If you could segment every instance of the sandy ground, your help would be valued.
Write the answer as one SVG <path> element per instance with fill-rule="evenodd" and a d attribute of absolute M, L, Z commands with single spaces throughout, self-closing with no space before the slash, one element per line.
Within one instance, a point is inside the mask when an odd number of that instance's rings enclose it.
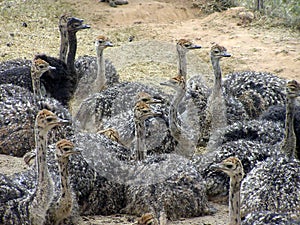
<path fill-rule="evenodd" d="M 236 8 L 220 13 L 205 15 L 196 8 L 192 7 L 192 0 L 129 0 L 129 4 L 115 8 L 109 7 L 107 3 L 100 3 L 96 0 L 83 0 L 79 1 L 65 0 L 71 8 L 62 9 L 66 12 L 71 12 L 76 16 L 84 19 L 86 23 L 91 24 L 91 29 L 78 33 L 78 55 L 95 55 L 94 45 L 93 41 L 97 35 L 103 34 L 109 37 L 116 47 L 106 51 L 106 56 L 112 60 L 118 70 L 122 80 L 134 80 L 156 82 L 175 75 L 177 70 L 177 61 L 175 47 L 176 40 L 183 38 L 190 39 L 201 45 L 202 49 L 189 55 L 189 75 L 199 73 L 206 77 L 208 83 L 212 82 L 208 51 L 213 43 L 218 43 L 225 46 L 232 55 L 232 57 L 221 62 L 224 73 L 243 70 L 269 71 L 281 77 L 300 81 L 300 34 L 285 28 L 273 26 L 268 19 L 257 16 L 252 23 L 246 26 L 237 25 L 241 22 L 238 16 L 239 12 L 245 10 L 241 8 Z M 19 57 L 32 58 L 33 52 L 43 52 L 56 55 L 58 51 L 59 35 L 57 30 L 53 31 L 54 27 L 47 34 L 33 33 L 24 29 L 11 31 L 12 27 L 6 27 L 6 33 L 1 34 L 0 47 L 1 56 L 0 61 Z M 215 215 L 169 222 L 169 224 L 180 224 L 219 225 L 226 224 L 227 218 L 227 205 L 213 204 L 218 211 Z M 82 224 L 132 224 L 135 218 L 131 216 L 119 215 L 106 217 L 98 216 L 84 217 Z M 9 156 L 0 155 L 0 171 L 9 174 L 27 169 L 22 159 Z M 44 43 L 37 45 L 42 35 Z M 134 36 L 133 42 L 128 42 L 129 36 Z M 18 47 L 22 48 L 21 52 Z"/>

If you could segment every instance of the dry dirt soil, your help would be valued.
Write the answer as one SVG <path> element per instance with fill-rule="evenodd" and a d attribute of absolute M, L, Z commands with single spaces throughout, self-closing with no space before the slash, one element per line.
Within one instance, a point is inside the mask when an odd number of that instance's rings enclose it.
<path fill-rule="evenodd" d="M 189 74 L 202 74 L 210 84 L 212 80 L 208 53 L 212 43 L 217 43 L 225 46 L 232 57 L 221 62 L 224 73 L 243 70 L 267 71 L 284 78 L 300 80 L 300 33 L 282 27 L 278 27 L 269 19 L 257 15 L 250 25 L 238 25 L 241 21 L 237 15 L 245 8 L 234 8 L 223 12 L 206 15 L 197 8 L 193 7 L 193 0 L 129 0 L 129 4 L 115 8 L 109 7 L 107 3 L 101 3 L 96 0 L 82 0 L 78 1 L 64 0 L 61 11 L 70 12 L 76 16 L 84 19 L 86 23 L 91 24 L 91 29 L 86 31 L 78 32 L 78 55 L 95 55 L 94 40 L 97 35 L 103 34 L 109 37 L 116 46 L 108 50 L 105 56 L 112 60 L 118 70 L 122 80 L 139 80 L 155 84 L 160 80 L 166 79 L 175 75 L 177 68 L 177 62 L 175 46 L 176 40 L 183 38 L 190 39 L 201 45 L 202 49 L 189 55 Z M 0 61 L 22 57 L 31 59 L 35 53 L 40 52 L 57 55 L 59 43 L 59 33 L 56 27 L 45 18 L 41 20 L 33 16 L 29 22 L 33 24 L 39 21 L 39 26 L 29 31 L 19 25 L 22 21 L 18 21 L 17 29 L 10 26 L 11 22 L 7 22 L 0 37 Z M 219 225 L 226 224 L 228 211 L 225 205 L 213 204 L 219 210 L 216 215 L 169 222 L 169 224 L 203 224 Z M 116 215 L 108 217 L 96 216 L 82 218 L 82 224 L 132 224 L 133 216 Z M 22 159 L 0 155 L 0 171 L 8 174 L 26 169 Z M 128 42 L 129 36 L 134 36 L 133 42 Z M 59 1 L 53 1 L 55 5 Z M 1 26 L 5 26 L 2 20 Z"/>

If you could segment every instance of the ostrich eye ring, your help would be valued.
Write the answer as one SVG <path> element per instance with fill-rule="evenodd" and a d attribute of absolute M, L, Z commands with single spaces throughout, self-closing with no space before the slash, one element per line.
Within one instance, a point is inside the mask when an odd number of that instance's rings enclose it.
<path fill-rule="evenodd" d="M 75 28 L 81 25 L 79 24 L 81 23 L 75 23 L 71 25 L 73 26 L 71 27 Z"/>
<path fill-rule="evenodd" d="M 47 118 L 47 120 L 46 118 L 47 122 L 52 122 L 54 120 L 51 118 Z"/>
<path fill-rule="evenodd" d="M 230 164 L 225 166 L 228 168 L 230 169 L 234 166 Z"/>

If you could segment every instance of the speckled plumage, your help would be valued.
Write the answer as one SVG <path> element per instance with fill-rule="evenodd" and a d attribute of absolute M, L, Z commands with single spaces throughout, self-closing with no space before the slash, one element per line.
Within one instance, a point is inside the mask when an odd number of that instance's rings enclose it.
<path fill-rule="evenodd" d="M 77 113 L 78 108 L 82 101 L 86 99 L 90 95 L 109 87 L 119 83 L 119 76 L 114 66 L 110 60 L 104 58 L 103 54 L 105 49 L 113 46 L 111 42 L 104 36 L 101 35 L 97 37 L 95 43 L 97 56 L 81 56 L 76 60 L 75 65 L 76 72 L 79 79 L 78 86 L 74 95 L 74 99 L 72 105 L 74 109 L 74 114 Z"/>
<path fill-rule="evenodd" d="M 264 120 L 263 117 L 259 120 L 244 121 L 228 126 L 217 132 L 212 136 L 208 146 L 208 149 L 212 150 L 218 147 L 223 143 L 234 140 L 243 139 L 264 142 L 262 143 L 267 143 L 274 144 L 280 141 L 284 141 L 287 154 L 294 154 L 296 146 L 296 139 L 294 129 L 294 123 L 295 109 L 296 97 L 299 96 L 300 88 L 299 83 L 294 80 L 286 82 L 286 96 L 285 98 L 287 102 L 284 116 L 285 120 L 285 124 L 282 123 Z M 274 114 L 271 113 L 266 113 L 265 117 L 268 118 L 268 114 L 272 118 L 278 114 L 277 112 L 273 110 Z M 284 131 L 285 139 L 281 132 L 281 128 L 284 124 L 285 129 Z"/>
<path fill-rule="evenodd" d="M 250 140 L 238 140 L 225 143 L 221 146 L 213 151 L 206 153 L 202 155 L 196 155 L 192 160 L 195 165 L 200 173 L 206 181 L 207 189 L 207 194 L 210 199 L 215 200 L 220 200 L 222 201 L 227 198 L 229 187 L 229 177 L 224 174 L 214 170 L 209 167 L 213 164 L 218 163 L 225 159 L 229 157 L 235 157 L 239 158 L 243 165 L 245 174 L 249 173 L 256 166 L 259 161 L 264 161 L 269 157 L 275 155 L 279 153 L 279 145 L 272 145 L 268 143 L 262 143 Z"/>
<path fill-rule="evenodd" d="M 230 177 L 230 181 L 229 200 L 229 224 L 232 225 L 241 225 L 241 216 L 240 209 L 241 211 L 240 202 L 240 190 L 241 182 L 244 176 L 244 171 L 243 166 L 239 158 L 235 157 L 230 157 L 225 159 L 219 163 L 215 164 L 212 165 L 211 168 L 218 171 L 221 171 Z"/>
<path fill-rule="evenodd" d="M 32 84 L 31 77 L 30 68 L 32 64 L 31 61 L 27 60 L 29 61 L 26 63 L 26 65 L 20 67 L 18 63 L 16 67 L 9 65 L 10 68 L 1 72 L 0 75 L 0 84 L 12 84 L 27 88 L 28 90 L 32 91 Z M 9 61 L 5 63 L 10 63 Z M 10 61 L 13 62 L 15 61 Z"/>
<path fill-rule="evenodd" d="M 76 71 L 79 77 L 80 81 L 83 84 L 91 83 L 91 81 L 95 80 L 97 71 L 97 67 L 96 56 L 92 56 L 84 55 L 85 56 L 81 56 L 76 59 L 75 64 Z M 107 77 L 107 85 L 110 86 L 119 82 L 119 75 L 118 75 L 116 70 L 112 63 L 109 59 L 105 59 L 105 73 Z"/>
<path fill-rule="evenodd" d="M 253 212 L 247 215 L 242 224 L 245 225 L 254 225 L 252 224 L 259 225 L 298 225 L 300 224 L 300 220 L 297 221 L 292 218 L 291 217 L 290 215 L 283 213 L 277 213 L 269 211 L 255 211 L 257 212 Z"/>
<path fill-rule="evenodd" d="M 94 168 L 101 177 L 105 177 L 110 182 L 118 183 L 124 187 L 123 193 L 119 189 L 119 201 L 122 200 L 122 193 L 126 197 L 123 201 L 125 208 L 121 212 L 140 215 L 144 213 L 146 209 L 156 209 L 155 214 L 161 209 L 162 204 L 153 200 L 159 200 L 164 196 L 165 207 L 164 209 L 168 218 L 177 218 L 180 216 L 188 216 L 201 215 L 207 213 L 207 205 L 204 182 L 194 167 L 187 159 L 173 155 L 152 156 L 148 158 L 140 163 L 136 163 L 128 160 L 124 161 L 119 160 L 115 150 L 110 145 L 101 150 L 99 146 L 103 145 L 103 139 L 97 143 L 95 140 L 99 139 L 99 134 L 83 134 L 85 138 L 78 138 L 78 144 L 82 146 L 82 154 L 92 168 Z M 186 204 L 190 206 L 182 210 L 182 204 Z M 100 149 L 97 151 L 91 151 L 87 149 Z M 130 152 L 123 152 L 122 155 L 130 154 Z M 93 206 L 96 206 L 96 203 L 89 203 Z M 150 196 L 150 201 L 145 197 Z M 116 146 L 120 145 L 114 142 Z M 165 193 L 165 187 L 168 187 Z"/>
<path fill-rule="evenodd" d="M 294 141 L 294 133 L 287 134 L 289 133 L 284 130 L 283 124 L 277 123 L 272 121 L 260 120 L 254 120 L 250 121 L 244 121 L 236 123 L 217 132 L 211 139 L 208 148 L 209 153 L 206 155 L 213 159 L 207 159 L 208 162 L 214 161 L 213 157 L 226 155 L 224 151 L 226 148 L 238 155 L 242 161 L 245 159 L 251 161 L 251 167 L 247 167 L 247 163 L 243 162 L 245 169 L 245 173 L 249 172 L 253 168 L 254 168 L 257 161 L 263 161 L 270 157 L 274 157 L 279 154 L 281 150 L 290 152 L 293 152 L 290 146 L 285 150 L 282 143 L 290 143 L 290 139 Z M 214 173 L 210 174 L 209 169 L 207 172 L 208 167 L 204 165 L 204 170 L 207 175 L 202 175 L 205 177 L 208 175 L 212 181 L 207 183 L 212 184 L 212 188 L 208 188 L 217 194 L 216 190 L 220 190 L 220 194 L 222 192 L 219 185 L 217 184 L 222 183 L 222 179 L 218 178 Z M 296 98 L 292 96 L 297 96 L 299 91 L 299 84 L 295 81 L 289 81 L 287 84 L 287 99 Z M 292 123 L 292 114 L 288 117 L 289 123 Z M 288 105 L 293 106 L 295 102 L 291 101 Z M 234 149 L 239 142 L 240 148 Z M 248 155 L 258 154 L 254 157 L 249 157 Z M 200 166 L 204 163 L 198 163 Z"/>
<path fill-rule="evenodd" d="M 235 96 L 239 101 L 243 103 L 244 107 L 251 118 L 256 118 L 264 111 L 269 107 L 273 105 L 284 104 L 285 100 L 285 85 L 286 81 L 282 78 L 280 78 L 270 73 L 249 71 L 242 72 L 235 72 L 231 74 L 227 74 L 223 81 L 224 93 Z"/>
<path fill-rule="evenodd" d="M 199 109 L 198 114 L 199 115 L 198 124 L 200 132 L 198 140 L 198 145 L 205 146 L 209 140 L 210 136 L 216 131 L 221 128 L 236 121 L 247 120 L 248 116 L 243 106 L 233 95 L 224 93 L 222 86 L 222 77 L 220 63 L 220 59 L 224 57 L 230 57 L 225 47 L 216 44 L 211 47 L 210 53 L 212 66 L 214 71 L 214 84 L 211 90 L 207 90 L 200 85 L 196 83 L 197 79 L 190 83 L 188 86 L 192 87 L 187 89 L 188 93 L 193 97 L 194 95 L 197 99 L 193 103 L 197 105 Z"/>
<path fill-rule="evenodd" d="M 71 214 L 71 221 L 76 221 L 76 215 L 80 214 L 85 215 L 93 215 L 97 214 L 106 215 L 117 213 L 125 206 L 125 185 L 122 179 L 117 179 L 115 175 L 119 175 L 117 165 L 123 165 L 126 155 L 130 155 L 126 149 L 101 134 L 78 133 L 76 137 L 73 137 L 75 144 L 75 150 L 83 152 L 82 154 L 72 156 L 69 165 L 70 182 L 75 195 L 74 209 Z M 30 197 L 35 187 L 35 181 L 36 177 L 35 170 L 35 165 L 24 172 L 17 173 L 8 178 L 3 175 L 4 179 L 0 186 L 0 193 L 2 193 L 0 205 L 0 212 L 7 212 L 1 213 L 0 224 L 28 224 L 28 205 L 30 201 Z M 54 200 L 58 199 L 60 192 L 60 183 L 58 167 L 54 156 L 55 152 L 55 145 L 53 144 L 48 146 L 47 158 L 49 170 L 54 184 Z M 93 153 L 89 149 L 99 149 Z M 25 205 L 21 200 L 26 198 Z M 16 191 L 11 191 L 12 187 Z M 84 159 L 87 158 L 88 162 Z M 6 190 L 10 190 L 8 193 Z"/>
<path fill-rule="evenodd" d="M 52 225 L 56 225 L 63 224 L 65 220 L 71 219 L 72 210 L 74 213 L 74 204 L 75 200 L 73 198 L 73 193 L 72 189 L 70 185 L 70 179 L 68 169 L 69 157 L 74 154 L 79 154 L 79 151 L 75 151 L 73 143 L 65 139 L 62 139 L 56 143 L 56 149 L 55 158 L 58 164 L 60 179 L 60 191 L 58 199 L 51 202 L 51 203 L 46 214 L 46 224 Z"/>
<path fill-rule="evenodd" d="M 0 85 L 0 105 L 1 109 L 0 116 L 0 153 L 16 156 L 22 156 L 26 153 L 34 149 L 34 124 L 35 116 L 40 109 L 45 108 L 55 112 L 59 117 L 70 120 L 72 119 L 68 111 L 56 100 L 49 98 L 41 98 L 41 99 L 34 97 L 32 93 L 21 87 L 8 84 Z M 61 138 L 72 136 L 74 131 L 70 126 L 64 126 L 59 128 L 55 128 L 55 133 L 50 132 L 49 137 L 49 141 L 56 141 Z"/>
<path fill-rule="evenodd" d="M 46 220 L 46 213 L 50 205 L 53 198 L 54 192 L 54 185 L 50 174 L 48 169 L 47 158 L 46 154 L 47 154 L 48 139 L 47 137 L 50 130 L 57 126 L 60 126 L 68 121 L 60 118 L 52 112 L 45 109 L 41 109 L 37 114 L 35 120 L 34 131 L 36 155 L 35 159 L 36 173 L 36 186 L 33 193 L 32 198 L 29 203 L 29 217 L 31 225 L 38 225 L 43 224 Z"/>
<path fill-rule="evenodd" d="M 0 73 L 3 73 L 5 71 L 10 70 L 14 68 L 18 68 L 21 67 L 26 68 L 30 68 L 31 64 L 32 61 L 27 59 L 17 58 L 19 59 L 14 59 L 1 62 L 0 65 Z"/>
<path fill-rule="evenodd" d="M 210 210 L 208 206 L 205 191 L 205 182 L 191 163 L 186 159 L 173 154 L 165 154 L 151 157 L 137 164 L 133 165 L 130 171 L 128 172 L 126 194 L 126 206 L 121 212 L 138 215 L 140 216 L 146 212 L 152 212 L 158 219 L 163 212 L 169 220 L 173 220 L 182 217 L 190 217 L 204 215 L 210 213 Z"/>
<path fill-rule="evenodd" d="M 135 82 L 124 82 L 108 88 L 100 92 L 90 96 L 90 97 L 83 101 L 77 114 L 75 118 L 80 122 L 80 128 L 85 130 L 89 130 L 93 131 L 97 130 L 102 129 L 102 125 L 103 121 L 112 117 L 116 115 L 121 114 L 128 111 L 132 109 L 135 103 L 135 96 L 140 92 L 145 92 L 149 94 L 155 98 L 157 96 L 161 96 L 158 98 L 167 99 L 169 97 L 159 90 L 155 88 L 139 83 Z"/>
<path fill-rule="evenodd" d="M 39 58 L 47 62 L 52 66 L 56 68 L 56 69 L 44 73 L 41 77 L 41 83 L 46 90 L 47 94 L 55 98 L 61 102 L 65 105 L 68 105 L 68 102 L 71 98 L 72 94 L 70 91 L 72 88 L 73 83 L 73 79 L 69 72 L 67 71 L 67 67 L 65 63 L 53 57 L 47 56 L 43 54 L 35 55 L 35 59 Z M 33 92 L 32 88 L 31 69 L 30 71 L 31 63 L 30 61 L 30 66 L 16 67 L 5 71 L 0 74 L 0 79 L 1 77 L 0 84 L 13 84 L 18 86 L 23 87 Z"/>
<path fill-rule="evenodd" d="M 179 106 L 183 99 L 186 94 L 186 87 L 185 80 L 184 76 L 179 75 L 173 78 L 172 78 L 166 82 L 160 84 L 165 85 L 170 87 L 176 90 L 176 94 L 174 96 L 169 108 L 169 129 L 172 136 L 176 141 L 177 145 L 175 147 L 175 152 L 180 155 L 190 158 L 192 157 L 195 151 L 197 142 L 198 134 L 199 131 L 192 126 L 190 122 L 191 118 L 189 117 L 192 113 L 190 108 L 186 108 L 185 112 L 188 116 L 185 118 L 180 118 L 179 112 Z M 193 133 L 189 131 L 192 129 Z"/>
<path fill-rule="evenodd" d="M 39 54 L 34 57 L 35 59 L 40 58 L 47 62 L 52 66 L 57 69 L 45 72 L 41 78 L 41 83 L 46 90 L 47 96 L 51 96 L 61 102 L 63 105 L 68 107 L 69 102 L 73 95 L 78 81 L 75 73 L 75 69 L 70 69 L 69 64 L 67 64 L 61 60 L 54 57 L 48 56 L 44 54 Z M 24 87 L 32 91 L 32 83 L 30 73 L 30 69 L 31 63 L 27 62 L 29 61 L 21 62 L 12 60 L 5 63 L 3 67 L 12 69 L 4 71 L 0 74 L 0 84 L 6 84 L 10 83 L 16 85 Z M 76 43 L 71 43 L 71 39 L 76 39 L 76 31 L 90 27 L 82 23 L 84 21 L 73 17 L 68 17 L 68 22 L 67 26 L 68 32 L 74 32 L 68 36 L 70 43 L 70 47 L 68 55 L 68 62 L 73 60 L 74 62 L 76 51 Z M 22 67 L 13 67 L 17 64 L 17 65 L 21 63 Z M 70 50 L 73 45 L 72 52 Z"/>
<path fill-rule="evenodd" d="M 209 151 L 213 151 L 217 148 L 228 142 L 240 140 L 245 140 L 258 142 L 263 143 L 269 143 L 271 146 L 282 141 L 284 134 L 284 129 L 283 124 L 265 120 L 251 120 L 249 121 L 243 121 L 237 122 L 222 129 L 217 132 L 211 137 L 207 147 Z"/>
<path fill-rule="evenodd" d="M 91 94 L 89 89 L 89 85 L 92 85 L 96 78 L 97 70 L 97 61 L 96 57 L 92 56 L 90 56 L 84 55 L 86 56 L 81 56 L 76 60 L 75 65 L 76 71 L 78 75 L 80 80 L 79 81 L 78 88 L 75 93 L 76 99 L 75 98 L 75 103 L 76 105 L 80 105 L 80 101 L 77 102 L 77 99 L 80 99 L 81 101 L 85 99 Z M 109 87 L 119 83 L 119 76 L 114 66 L 110 60 L 106 59 L 105 60 L 105 74 L 107 78 L 107 86 Z"/>
<path fill-rule="evenodd" d="M 269 109 L 262 114 L 260 118 L 265 120 L 278 122 L 284 125 L 286 118 L 286 106 L 282 105 L 278 105 L 274 106 L 269 107 Z M 294 124 L 294 128 L 296 137 L 296 151 L 298 159 L 300 159 L 300 106 L 295 106 Z"/>
<path fill-rule="evenodd" d="M 300 215 L 300 162 L 294 159 L 290 159 L 284 155 L 270 157 L 263 162 L 258 163 L 256 167 L 246 176 L 242 183 L 241 193 L 242 211 L 242 215 L 245 216 L 251 212 L 256 211 L 261 211 L 266 210 L 275 212 L 286 213 Z"/>
<path fill-rule="evenodd" d="M 68 69 L 66 64 L 62 61 L 54 57 L 48 56 L 44 54 L 40 54 L 35 57 L 42 59 L 50 64 L 50 65 L 55 67 L 56 69 L 50 72 L 46 72 L 41 78 L 41 82 L 43 85 L 46 91 L 47 95 L 56 99 L 60 102 L 65 106 L 68 107 L 69 102 L 72 97 L 73 93 L 75 89 L 76 80 L 74 76 L 70 72 Z"/>
<path fill-rule="evenodd" d="M 152 118 L 145 120 L 146 133 L 146 137 L 145 142 L 147 151 L 147 155 L 150 155 L 164 153 L 169 153 L 173 151 L 176 144 L 174 139 L 170 134 L 170 132 L 168 128 L 168 124 L 165 119 L 166 115 L 163 115 Z M 103 121 L 103 127 L 113 127 L 117 130 L 120 135 L 121 142 L 128 148 L 133 148 L 133 144 L 135 136 L 134 117 L 133 109 L 128 111 L 121 113 L 108 119 Z M 162 113 L 167 111 L 163 105 L 159 104 L 149 106 L 157 113 Z"/>

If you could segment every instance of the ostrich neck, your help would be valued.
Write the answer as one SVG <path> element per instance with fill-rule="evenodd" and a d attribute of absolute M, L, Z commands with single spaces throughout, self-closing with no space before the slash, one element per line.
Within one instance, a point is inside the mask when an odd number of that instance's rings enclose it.
<path fill-rule="evenodd" d="M 69 50 L 67 58 L 67 67 L 69 71 L 70 71 L 72 75 L 76 75 L 75 67 L 74 65 L 75 59 L 77 48 L 77 41 L 76 32 L 68 32 L 69 46 Z"/>
<path fill-rule="evenodd" d="M 36 133 L 35 137 L 37 154 L 36 160 L 37 170 L 37 177 L 38 177 L 37 181 L 36 194 L 35 198 L 38 203 L 41 207 L 42 208 L 47 208 L 47 207 L 50 203 L 50 199 L 52 198 L 53 190 L 53 185 L 52 180 L 49 173 L 48 168 L 46 157 L 47 141 L 47 131 L 44 131 L 40 129 L 40 128 L 36 126 L 35 133 Z"/>
<path fill-rule="evenodd" d="M 61 188 L 62 192 L 61 193 L 61 197 L 65 197 L 63 198 L 69 197 L 71 196 L 70 185 L 69 180 L 68 168 L 68 160 L 63 160 L 60 162 L 59 163 L 60 176 L 61 182 Z"/>
<path fill-rule="evenodd" d="M 230 180 L 230 184 L 229 203 L 229 211 L 230 225 L 241 225 L 240 206 L 240 191 L 241 181 L 236 181 L 236 180 L 231 178 Z"/>
<path fill-rule="evenodd" d="M 215 76 L 213 89 L 208 101 L 209 109 L 209 114 L 211 117 L 210 119 L 211 123 L 212 131 L 225 127 L 227 125 L 226 112 L 226 106 L 224 97 L 222 91 L 222 77 L 221 70 L 219 62 L 219 59 L 215 59 L 211 59 L 212 63 L 214 72 L 214 78 Z"/>
<path fill-rule="evenodd" d="M 136 139 L 135 142 L 136 160 L 139 161 L 145 159 L 146 152 L 145 139 L 145 131 L 144 120 L 136 120 L 135 123 L 135 135 Z"/>
<path fill-rule="evenodd" d="M 56 213 L 66 213 L 67 211 L 66 212 L 67 209 L 71 211 L 72 203 L 72 195 L 69 178 L 68 169 L 68 159 L 66 158 L 59 160 L 59 167 L 61 184 L 60 187 L 61 187 L 61 191 L 60 196 L 58 202 Z M 62 217 L 66 215 L 61 215 L 57 217 Z"/>
<path fill-rule="evenodd" d="M 41 93 L 40 78 L 42 74 L 40 72 L 36 71 L 33 70 L 35 69 L 31 69 L 32 78 L 31 76 L 32 81 L 32 85 L 33 93 L 35 97 L 41 97 L 42 95 Z"/>
<path fill-rule="evenodd" d="M 48 172 L 48 168 L 46 160 L 47 139 L 47 134 L 46 132 L 42 132 L 37 129 L 36 133 L 36 137 L 35 142 L 36 140 L 37 156 L 37 162 L 38 180 L 38 185 L 46 181 L 47 181 Z"/>
<path fill-rule="evenodd" d="M 96 53 L 97 51 L 97 75 L 96 79 L 95 84 L 96 91 L 101 91 L 104 87 L 106 83 L 105 68 L 105 63 L 103 53 L 103 49 L 101 49 L 97 48 Z"/>
<path fill-rule="evenodd" d="M 181 134 L 180 122 L 178 118 L 178 109 L 179 105 L 183 98 L 185 94 L 185 88 L 179 87 L 178 87 L 176 94 L 174 97 L 169 110 L 169 118 L 170 130 L 173 137 L 178 141 L 180 140 Z"/>
<path fill-rule="evenodd" d="M 281 145 L 281 150 L 289 157 L 295 157 L 296 142 L 296 138 L 294 130 L 294 123 L 295 103 L 295 98 L 288 97 L 287 99 L 286 106 L 286 114 L 285 129 L 285 133 L 284 138 Z"/>
<path fill-rule="evenodd" d="M 59 59 L 66 63 L 67 64 L 66 58 L 68 49 L 68 33 L 66 29 L 66 26 L 64 25 L 60 25 L 59 27 L 60 33 L 61 43 L 60 41 L 60 46 Z"/>
<path fill-rule="evenodd" d="M 183 52 L 179 50 L 176 51 L 178 51 L 179 63 L 178 70 L 179 68 L 178 74 L 182 75 L 186 81 L 187 73 L 187 66 L 186 53 Z"/>
<path fill-rule="evenodd" d="M 218 59 L 213 59 L 213 58 L 211 59 L 212 63 L 214 72 L 214 78 L 213 95 L 218 96 L 222 98 L 223 98 L 222 91 L 222 77 L 220 63 Z"/>

